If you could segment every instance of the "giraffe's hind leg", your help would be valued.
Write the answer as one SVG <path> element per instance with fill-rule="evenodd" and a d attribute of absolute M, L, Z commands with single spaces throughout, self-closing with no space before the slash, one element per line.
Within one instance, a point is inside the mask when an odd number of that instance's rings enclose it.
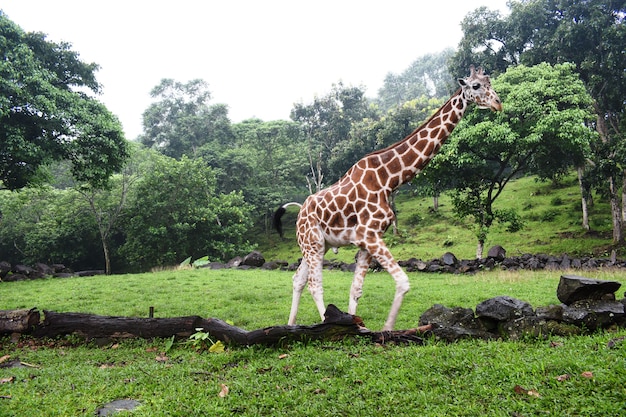
<path fill-rule="evenodd" d="M 296 322 L 296 318 L 299 306 L 301 295 L 305 286 L 307 282 L 308 274 L 308 267 L 307 263 L 303 260 L 300 264 L 295 273 L 293 277 L 293 285 L 292 304 L 288 324 L 293 326 Z"/>
<path fill-rule="evenodd" d="M 396 291 L 388 317 L 383 327 L 383 331 L 393 330 L 405 294 L 409 291 L 410 287 L 408 276 L 395 260 L 383 241 L 380 238 L 376 243 L 367 246 L 369 252 L 375 260 L 376 259 L 392 276 L 396 285 Z"/>

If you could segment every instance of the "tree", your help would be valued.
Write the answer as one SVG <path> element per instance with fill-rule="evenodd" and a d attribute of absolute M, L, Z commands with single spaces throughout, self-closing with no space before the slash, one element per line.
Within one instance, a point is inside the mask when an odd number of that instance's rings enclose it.
<path fill-rule="evenodd" d="M 295 104 L 290 114 L 291 119 L 301 124 L 307 141 L 307 152 L 310 172 L 307 178 L 310 194 L 323 188 L 325 175 L 330 182 L 337 180 L 345 172 L 329 172 L 327 163 L 335 146 L 341 141 L 347 138 L 353 122 L 360 121 L 371 113 L 363 90 L 357 87 L 346 87 L 341 83 L 333 86 L 331 92 L 323 97 L 316 97 L 312 103 L 308 105 L 301 103 Z"/>
<path fill-rule="evenodd" d="M 222 104 L 208 105 L 211 95 L 206 82 L 199 79 L 192 80 L 186 83 L 177 82 L 172 79 L 163 79 L 160 84 L 151 91 L 151 97 L 158 100 L 147 108 L 143 114 L 144 133 L 139 139 L 141 143 L 157 150 L 165 155 L 178 159 L 185 155 L 192 157 L 196 156 L 200 148 L 209 143 L 214 142 L 227 147 L 233 139 L 227 106 Z"/>
<path fill-rule="evenodd" d="M 548 65 L 543 64 L 532 67 L 520 66 L 511 67 L 503 74 L 493 80 L 493 86 L 504 103 L 504 111 L 500 113 L 487 113 L 476 110 L 467 113 L 446 144 L 425 171 L 429 177 L 445 183 L 452 191 L 455 212 L 460 217 L 472 217 L 478 242 L 476 256 L 481 259 L 485 241 L 490 227 L 496 220 L 508 224 L 509 231 L 516 231 L 522 226 L 518 213 L 499 210 L 493 205 L 510 180 L 525 174 L 535 174 L 541 179 L 556 179 L 568 172 L 570 168 L 581 165 L 589 151 L 589 144 L 594 138 L 594 131 L 585 125 L 594 118 L 591 107 L 592 101 L 583 84 L 575 73 L 573 64 Z"/>
<path fill-rule="evenodd" d="M 84 92 L 99 93 L 100 87 L 95 78 L 98 65 L 81 62 L 78 53 L 71 50 L 71 44 L 49 42 L 43 33 L 25 33 L 0 10 L 0 137 L 0 188 L 17 189 L 46 181 L 45 165 L 53 161 L 68 160 L 72 163 L 72 173 L 76 179 L 98 187 L 105 184 L 111 174 L 119 170 L 128 156 L 127 147 L 119 121 L 98 101 Z"/>
<path fill-rule="evenodd" d="M 190 159 L 184 155 L 179 161 L 165 156 L 161 156 L 155 160 L 154 168 L 138 181 L 130 199 L 126 213 L 124 228 L 127 238 L 120 250 L 131 267 L 142 270 L 155 266 L 176 265 L 189 256 L 196 258 L 207 255 L 213 260 L 226 260 L 235 255 L 248 252 L 252 246 L 242 237 L 250 228 L 250 206 L 245 203 L 240 193 L 216 194 L 214 174 L 202 159 Z"/>
<path fill-rule="evenodd" d="M 481 8 L 468 15 L 461 24 L 464 34 L 457 53 L 452 61 L 451 70 L 465 68 L 471 63 L 478 62 L 492 72 L 503 72 L 508 66 L 520 63 L 530 65 L 546 62 L 553 64 L 568 62 L 572 63 L 592 98 L 596 118 L 593 124 L 599 134 L 603 146 L 596 146 L 600 153 L 592 155 L 596 166 L 603 166 L 604 172 L 612 174 L 603 177 L 604 188 L 608 189 L 613 221 L 613 239 L 615 243 L 622 241 L 622 219 L 626 218 L 625 208 L 620 206 L 618 195 L 619 177 L 622 177 L 622 194 L 626 193 L 626 159 L 620 148 L 624 136 L 622 128 L 625 107 L 623 98 L 626 94 L 626 78 L 623 73 L 626 66 L 626 23 L 626 0 L 524 0 L 510 2 L 511 14 L 505 18 L 496 12 Z M 590 174 L 591 178 L 599 178 L 603 175 Z"/>
<path fill-rule="evenodd" d="M 449 96 L 457 86 L 455 78 L 450 74 L 447 63 L 455 51 L 449 48 L 439 53 L 427 54 L 417 58 L 407 69 L 400 74 L 387 73 L 383 85 L 379 90 L 376 101 L 384 112 L 404 103 L 424 96 L 434 98 L 444 98 Z"/>

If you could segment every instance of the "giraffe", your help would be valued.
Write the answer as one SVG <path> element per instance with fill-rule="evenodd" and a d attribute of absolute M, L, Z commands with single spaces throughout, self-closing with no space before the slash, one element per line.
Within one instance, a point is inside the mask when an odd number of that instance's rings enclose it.
<path fill-rule="evenodd" d="M 502 105 L 498 95 L 491 87 L 490 80 L 480 67 L 476 70 L 471 65 L 469 77 L 458 79 L 460 87 L 452 97 L 424 123 L 404 139 L 388 147 L 368 154 L 351 167 L 336 183 L 306 198 L 303 204 L 287 203 L 278 208 L 274 217 L 274 225 L 282 237 L 281 216 L 289 205 L 300 205 L 296 226 L 297 239 L 303 258 L 293 277 L 293 288 L 292 303 L 288 324 L 294 326 L 302 292 L 307 283 L 322 320 L 324 320 L 325 306 L 323 300 L 322 273 L 323 258 L 327 250 L 353 244 L 358 247 L 354 277 L 350 289 L 348 313 L 354 315 L 360 298 L 364 279 L 371 261 L 375 259 L 395 280 L 396 290 L 390 311 L 382 330 L 393 330 L 402 301 L 410 286 L 407 275 L 395 260 L 382 239 L 385 231 L 396 218 L 389 202 L 390 194 L 401 185 L 413 179 L 435 155 L 459 121 L 470 104 L 474 103 L 479 107 L 501 112 Z"/>

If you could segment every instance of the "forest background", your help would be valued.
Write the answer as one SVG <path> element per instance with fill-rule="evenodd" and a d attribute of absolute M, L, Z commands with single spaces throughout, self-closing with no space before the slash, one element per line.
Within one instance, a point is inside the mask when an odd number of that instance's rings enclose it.
<path fill-rule="evenodd" d="M 427 169 L 398 193 L 431 197 L 434 211 L 442 194 L 450 197 L 455 214 L 468 222 L 476 237 L 478 258 L 493 224 L 502 222 L 511 233 L 520 230 L 524 223 L 516 210 L 498 208 L 496 201 L 509 182 L 524 176 L 555 182 L 574 171 L 579 180 L 581 229 L 589 229 L 588 210 L 594 198 L 606 201 L 612 222 L 610 244 L 622 253 L 626 201 L 624 131 L 626 51 L 626 1 L 535 0 L 511 2 L 508 16 L 480 7 L 460 22 L 464 35 L 457 49 L 418 57 L 402 74 L 389 73 L 375 98 L 367 98 L 363 87 L 335 83 L 326 95 L 293 106 L 290 120 L 264 121 L 255 118 L 231 124 L 226 104 L 212 103 L 207 81 L 163 79 L 152 91 L 153 102 L 143 113 L 144 132 L 132 142 L 125 138 L 118 120 L 98 101 L 97 64 L 82 62 L 69 44 L 49 42 L 42 33 L 26 33 L 0 11 L 0 49 L 4 58 L 0 64 L 0 259 L 15 263 L 62 263 L 71 267 L 126 272 L 179 263 L 189 257 L 224 261 L 252 250 L 270 230 L 272 211 L 284 201 L 303 201 L 307 195 L 334 182 L 363 155 L 404 138 L 439 108 L 457 87 L 456 78 L 467 76 L 470 65 L 481 65 L 489 75 L 505 106 L 501 115 L 471 110 Z"/>

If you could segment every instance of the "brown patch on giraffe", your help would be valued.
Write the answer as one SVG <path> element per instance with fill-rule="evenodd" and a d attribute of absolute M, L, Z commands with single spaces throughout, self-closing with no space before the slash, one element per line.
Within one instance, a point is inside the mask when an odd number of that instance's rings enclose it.
<path fill-rule="evenodd" d="M 402 159 L 405 166 L 412 166 L 415 160 L 418 156 L 419 155 L 415 152 L 411 151 L 412 152 L 408 152 L 402 156 Z"/>
<path fill-rule="evenodd" d="M 358 216 L 355 214 L 351 214 L 346 220 L 346 226 L 349 227 L 354 227 L 358 222 Z"/>
<path fill-rule="evenodd" d="M 370 190 L 374 190 L 380 188 L 380 185 L 378 181 L 378 178 L 375 171 L 367 169 L 364 173 L 362 179 L 362 183 L 366 188 Z"/>
<path fill-rule="evenodd" d="M 335 199 L 335 201 L 337 205 L 337 207 L 342 208 L 344 208 L 347 202 L 347 201 L 346 197 L 342 195 L 338 195 Z"/>
<path fill-rule="evenodd" d="M 336 212 L 328 219 L 327 223 L 327 227 L 331 227 L 331 228 L 335 227 L 339 227 L 343 226 L 344 220 L 343 222 L 343 217 L 340 212 Z"/>
<path fill-rule="evenodd" d="M 426 145 L 429 141 L 427 140 L 418 140 L 415 144 L 415 149 L 419 152 L 423 152 Z"/>
<path fill-rule="evenodd" d="M 399 158 L 398 157 L 394 157 L 387 165 L 388 170 L 392 173 L 394 172 L 398 172 L 402 169 L 402 165 Z"/>
<path fill-rule="evenodd" d="M 435 118 L 431 119 L 427 126 L 428 129 L 432 129 L 437 128 L 441 125 L 441 118 L 439 117 L 433 117 Z"/>
<path fill-rule="evenodd" d="M 357 192 L 356 187 L 351 187 L 351 188 L 348 194 L 347 195 L 347 199 L 350 201 L 356 201 L 357 197 Z"/>
<path fill-rule="evenodd" d="M 451 104 L 449 100 L 443 107 L 441 110 L 442 113 L 450 113 L 451 110 L 452 112 L 452 102 Z"/>
<path fill-rule="evenodd" d="M 446 131 L 447 129 L 447 134 L 449 135 L 453 130 L 455 128 L 455 124 L 453 123 L 446 123 L 445 126 Z"/>
<path fill-rule="evenodd" d="M 379 183 L 382 185 L 386 185 L 389 178 L 389 174 L 386 168 L 384 166 L 380 168 L 379 168 L 377 172 L 378 178 Z"/>
<path fill-rule="evenodd" d="M 369 193 L 367 189 L 363 186 L 359 184 L 354 188 L 356 188 L 357 196 L 358 199 L 367 200 Z"/>
<path fill-rule="evenodd" d="M 424 129 L 423 129 L 419 131 L 419 137 L 423 139 L 427 138 L 429 135 L 429 134 L 428 130 Z"/>
<path fill-rule="evenodd" d="M 401 143 L 396 147 L 395 148 L 396 153 L 398 154 L 402 154 L 407 151 L 408 148 L 409 150 L 409 146 L 406 141 L 404 141 Z"/>
<path fill-rule="evenodd" d="M 432 141 L 430 141 L 426 147 L 424 151 L 424 155 L 431 155 L 434 147 L 434 145 Z"/>
<path fill-rule="evenodd" d="M 386 165 L 395 155 L 395 153 L 393 152 L 384 152 L 379 155 L 383 165 Z"/>
<path fill-rule="evenodd" d="M 354 208 L 354 212 L 359 213 L 365 207 L 366 203 L 366 202 L 362 200 L 359 200 L 355 202 L 353 206 Z"/>
<path fill-rule="evenodd" d="M 393 190 L 395 190 L 400 184 L 400 179 L 397 174 L 396 176 L 394 173 L 393 177 L 392 175 L 389 182 L 389 187 Z"/>
<path fill-rule="evenodd" d="M 376 169 L 381 166 L 382 163 L 380 159 L 377 155 L 373 155 L 368 158 L 367 159 L 367 164 L 369 168 Z"/>

